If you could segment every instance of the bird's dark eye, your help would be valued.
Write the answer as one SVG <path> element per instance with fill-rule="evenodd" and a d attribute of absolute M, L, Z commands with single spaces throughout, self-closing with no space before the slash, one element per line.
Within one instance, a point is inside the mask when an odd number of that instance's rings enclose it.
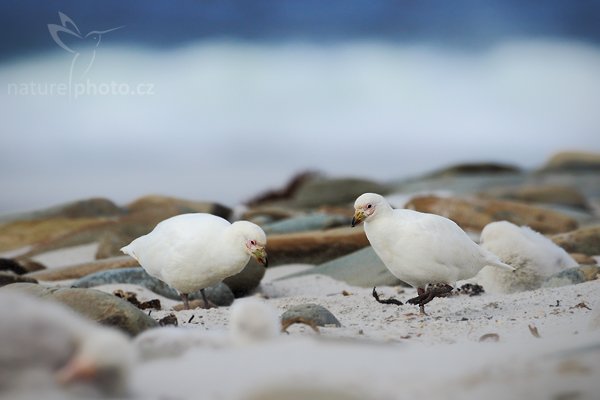
<path fill-rule="evenodd" d="M 252 240 L 250 241 L 251 245 L 256 245 L 256 241 L 254 240 Z"/>
<path fill-rule="evenodd" d="M 371 209 L 369 208 L 372 208 L 372 206 L 373 205 L 369 204 L 368 203 L 367 208 Z"/>

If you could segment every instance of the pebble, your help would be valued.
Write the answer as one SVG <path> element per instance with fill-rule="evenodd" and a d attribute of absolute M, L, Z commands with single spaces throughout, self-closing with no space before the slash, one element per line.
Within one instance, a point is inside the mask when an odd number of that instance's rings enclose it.
<path fill-rule="evenodd" d="M 282 325 L 286 323 L 286 321 L 301 318 L 305 320 L 313 322 L 315 325 L 323 327 L 330 326 L 341 327 L 341 324 L 337 318 L 328 310 L 324 307 L 317 304 L 309 303 L 307 304 L 302 304 L 289 307 L 281 316 Z"/>

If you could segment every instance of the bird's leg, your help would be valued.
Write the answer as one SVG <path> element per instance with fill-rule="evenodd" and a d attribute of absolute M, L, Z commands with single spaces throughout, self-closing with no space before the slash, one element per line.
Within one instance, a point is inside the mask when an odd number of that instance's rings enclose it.
<path fill-rule="evenodd" d="M 204 304 L 204 308 L 207 308 L 205 309 L 211 308 L 211 306 L 209 302 L 205 293 L 204 287 L 203 289 L 200 289 L 200 290 Z"/>
<path fill-rule="evenodd" d="M 423 300 L 427 298 L 429 294 L 429 291 L 425 291 L 425 289 L 421 288 L 417 288 L 417 292 L 418 296 L 415 297 L 408 300 L 407 303 L 412 304 L 420 304 Z"/>
<path fill-rule="evenodd" d="M 409 299 L 408 302 L 410 304 L 418 304 L 420 309 L 420 313 L 426 315 L 424 308 L 424 305 L 428 303 L 436 297 L 440 297 L 452 291 L 453 287 L 447 284 L 442 285 L 444 286 L 430 286 L 425 290 L 421 288 L 418 288 L 417 291 L 419 295 L 417 297 Z"/>
<path fill-rule="evenodd" d="M 399 306 L 404 304 L 400 301 L 392 298 L 388 299 L 380 299 L 378 294 L 376 291 L 376 287 L 374 287 L 372 293 L 373 296 L 378 303 L 385 304 L 394 304 Z"/>
<path fill-rule="evenodd" d="M 181 293 L 180 295 L 184 305 L 184 309 L 190 309 L 189 304 L 188 294 L 186 293 Z"/>

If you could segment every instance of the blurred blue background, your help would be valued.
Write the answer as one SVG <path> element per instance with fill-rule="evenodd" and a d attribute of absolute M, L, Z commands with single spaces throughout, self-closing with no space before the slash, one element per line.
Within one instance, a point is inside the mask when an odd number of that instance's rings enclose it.
<path fill-rule="evenodd" d="M 332 175 L 350 175 L 385 180 L 415 175 L 458 161 L 499 161 L 533 169 L 559 149 L 600 151 L 600 1 L 591 1 L 327 1 L 112 1 L 99 2 L 6 0 L 0 3 L 0 100 L 1 104 L 0 213 L 20 211 L 91 196 L 105 196 L 122 203 L 151 192 L 234 205 L 265 189 L 278 186 L 299 170 L 316 169 Z M 56 34 L 64 48 L 50 34 L 49 23 L 61 27 Z"/>

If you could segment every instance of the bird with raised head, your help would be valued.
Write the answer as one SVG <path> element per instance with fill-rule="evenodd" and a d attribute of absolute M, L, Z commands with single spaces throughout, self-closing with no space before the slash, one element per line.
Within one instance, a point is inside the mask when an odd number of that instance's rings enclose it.
<path fill-rule="evenodd" d="M 364 221 L 365 232 L 370 243 L 376 253 L 394 276 L 417 289 L 417 296 L 408 300 L 408 303 L 419 305 L 421 313 L 425 314 L 424 306 L 436 297 L 443 296 L 452 291 L 457 281 L 474 277 L 484 266 L 492 266 L 509 270 L 515 270 L 510 266 L 501 262 L 497 256 L 477 245 L 456 223 L 442 216 L 405 209 L 393 209 L 383 196 L 372 193 L 365 193 L 357 198 L 354 205 L 354 216 L 352 220 L 352 227 Z M 373 295 L 378 298 L 374 287 Z"/>

